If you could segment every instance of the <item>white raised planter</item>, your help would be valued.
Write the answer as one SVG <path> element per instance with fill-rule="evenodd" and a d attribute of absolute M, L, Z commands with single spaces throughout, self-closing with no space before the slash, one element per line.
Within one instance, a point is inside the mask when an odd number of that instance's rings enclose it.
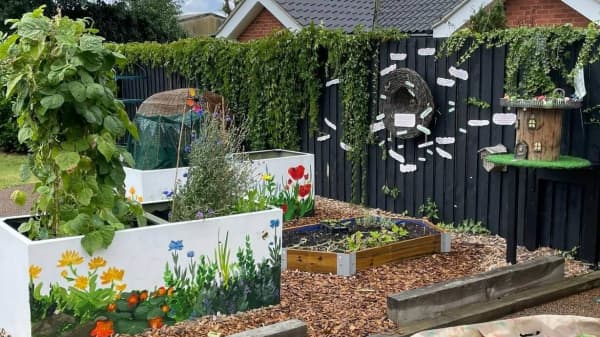
<path fill-rule="evenodd" d="M 166 195 L 165 192 L 172 192 L 177 181 L 183 183 L 187 180 L 185 176 L 187 173 L 188 167 L 162 169 L 148 170 L 142 170 L 124 167 L 125 175 L 126 196 L 137 200 L 141 202 L 153 202 L 169 200 L 170 196 Z"/>
<path fill-rule="evenodd" d="M 193 251 L 196 258 L 203 254 L 212 259 L 219 240 L 223 241 L 228 233 L 228 246 L 231 252 L 231 259 L 235 262 L 237 249 L 245 246 L 245 237 L 249 235 L 255 259 L 257 263 L 270 256 L 269 247 L 275 237 L 281 238 L 282 213 L 279 208 L 269 210 L 207 219 L 149 226 L 118 231 L 109 249 L 97 251 L 92 257 L 101 257 L 108 263 L 98 271 L 99 276 L 111 266 L 124 271 L 123 277 L 117 284 L 126 284 L 125 291 L 147 289 L 155 289 L 164 285 L 163 275 L 166 264 L 172 262 L 172 252 L 168 247 L 181 240 L 180 263 L 187 263 L 186 253 Z M 73 237 L 36 241 L 31 241 L 6 223 L 5 218 L 0 220 L 0 288 L 3 292 L 2 301 L 4 305 L 0 307 L 0 328 L 4 328 L 12 337 L 31 337 L 31 327 L 28 284 L 30 279 L 29 270 L 30 266 L 40 267 L 41 271 L 33 283 L 43 283 L 43 293 L 47 293 L 51 284 L 57 283 L 65 287 L 71 286 L 60 273 L 67 268 L 57 266 L 63 252 L 72 251 L 85 259 L 76 266 L 79 275 L 85 275 L 88 271 L 88 264 L 92 258 L 82 248 L 80 243 L 81 237 Z"/>
<path fill-rule="evenodd" d="M 314 198 L 314 160 L 314 154 L 278 149 L 270 150 L 247 152 L 243 153 L 251 161 L 254 171 L 255 178 L 258 184 L 262 181 L 263 174 L 268 173 L 274 177 L 274 181 L 279 189 L 283 190 L 288 182 L 292 179 L 292 184 L 298 181 L 293 179 L 289 173 L 290 169 L 303 170 L 301 184 L 311 184 L 310 193 L 310 197 Z M 173 191 L 176 181 L 182 184 L 187 180 L 185 176 L 189 167 L 149 170 L 142 170 L 124 167 L 126 176 L 125 180 L 126 192 L 127 197 L 137 199 L 141 197 L 139 201 L 148 202 L 153 202 L 169 200 L 171 198 L 164 193 Z"/>

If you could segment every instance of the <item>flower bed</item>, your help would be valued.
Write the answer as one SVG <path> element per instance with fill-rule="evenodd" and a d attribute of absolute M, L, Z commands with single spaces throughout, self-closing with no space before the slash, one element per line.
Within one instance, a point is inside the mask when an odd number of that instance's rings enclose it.
<path fill-rule="evenodd" d="M 13 253 L 0 255 L 0 268 L 7 277 L 0 278 L 0 287 L 6 291 L 5 301 L 12 304 L 0 310 L 0 326 L 16 337 L 49 335 L 63 328 L 67 331 L 80 325 L 92 336 L 107 336 L 109 332 L 135 333 L 150 327 L 158 327 L 167 323 L 218 312 L 231 313 L 279 302 L 280 246 L 282 213 L 278 208 L 264 211 L 169 224 L 162 224 L 118 231 L 110 247 L 89 257 L 80 245 L 81 237 L 58 238 L 33 242 L 14 230 L 18 222 L 7 219 L 0 223 L 0 245 Z M 66 300 L 75 308 L 56 317 L 53 310 L 62 305 Z M 98 316 L 98 305 L 104 308 Z M 66 332 L 57 334 L 64 337 L 70 333 Z"/>
<path fill-rule="evenodd" d="M 284 249 L 283 256 L 284 268 L 319 273 L 331 273 L 347 276 L 353 275 L 358 271 L 389 263 L 393 263 L 405 258 L 439 252 L 447 252 L 451 249 L 449 235 L 426 220 L 405 218 L 389 219 L 369 216 L 362 218 L 355 218 L 290 229 L 283 232 Z"/>

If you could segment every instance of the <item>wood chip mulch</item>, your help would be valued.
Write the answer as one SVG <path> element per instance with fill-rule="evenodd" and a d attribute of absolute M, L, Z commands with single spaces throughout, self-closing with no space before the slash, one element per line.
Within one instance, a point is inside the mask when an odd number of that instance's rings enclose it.
<path fill-rule="evenodd" d="M 281 303 L 278 305 L 229 316 L 211 316 L 179 323 L 173 326 L 146 332 L 140 335 L 147 337 L 177 337 L 206 336 L 212 332 L 223 336 L 291 319 L 299 319 L 309 324 L 309 336 L 363 336 L 396 328 L 394 324 L 386 318 L 386 296 L 395 293 L 486 271 L 506 265 L 505 260 L 505 240 L 497 236 L 477 236 L 458 234 L 453 235 L 452 252 L 447 254 L 438 254 L 405 260 L 398 264 L 382 266 L 361 272 L 352 277 L 309 273 L 294 271 L 283 271 L 282 276 Z M 285 224 L 286 228 L 317 223 L 322 219 L 341 219 L 379 212 L 336 201 L 317 197 L 316 203 L 317 207 L 314 216 Z M 540 256 L 558 254 L 554 249 L 542 248 L 532 253 L 520 248 L 518 252 L 519 261 L 524 261 Z M 566 267 L 567 275 L 575 275 L 588 272 L 590 268 L 579 261 L 569 260 Z"/>

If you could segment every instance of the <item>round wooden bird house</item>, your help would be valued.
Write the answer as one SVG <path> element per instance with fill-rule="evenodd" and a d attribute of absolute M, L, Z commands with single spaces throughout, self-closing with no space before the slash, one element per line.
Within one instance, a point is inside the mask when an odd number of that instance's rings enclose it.
<path fill-rule="evenodd" d="M 517 100 L 501 99 L 501 105 L 507 107 L 517 109 L 515 152 L 515 158 L 520 159 L 550 161 L 554 161 L 559 160 L 560 156 L 561 133 L 562 129 L 562 122 L 564 110 L 577 108 L 581 107 L 581 102 L 569 100 L 564 98 L 541 100 Z"/>
<path fill-rule="evenodd" d="M 427 84 L 423 78 L 416 72 L 407 68 L 400 68 L 387 75 L 387 82 L 384 84 L 382 100 L 383 98 L 382 110 L 385 116 L 383 121 L 386 129 L 393 136 L 403 139 L 413 138 L 423 134 L 429 135 L 431 132 L 428 127 L 434 115 L 434 106 L 433 97 Z"/>

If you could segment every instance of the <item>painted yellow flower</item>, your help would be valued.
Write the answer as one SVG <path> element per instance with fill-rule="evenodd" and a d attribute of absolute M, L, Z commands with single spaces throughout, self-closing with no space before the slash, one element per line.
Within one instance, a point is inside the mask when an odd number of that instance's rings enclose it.
<path fill-rule="evenodd" d="M 118 285 L 114 288 L 119 292 L 123 292 L 126 289 L 127 285 L 128 284 L 123 283 Z"/>
<path fill-rule="evenodd" d="M 107 261 L 103 258 L 98 256 L 93 258 L 89 261 L 88 266 L 90 270 L 95 270 L 102 267 L 106 266 Z"/>
<path fill-rule="evenodd" d="M 89 282 L 89 278 L 84 276 L 78 276 L 75 280 L 74 287 L 79 289 L 84 290 L 88 287 Z"/>
<path fill-rule="evenodd" d="M 142 196 L 139 196 L 138 195 L 137 200 L 139 203 L 143 202 L 143 200 L 144 200 Z"/>
<path fill-rule="evenodd" d="M 66 269 L 62 270 L 60 275 L 64 278 L 66 279 L 68 277 L 68 273 Z"/>
<path fill-rule="evenodd" d="M 130 196 L 131 195 L 135 195 L 136 191 L 135 187 L 133 186 L 132 185 L 129 189 Z"/>
<path fill-rule="evenodd" d="M 104 272 L 101 276 L 101 283 L 104 285 L 117 281 L 122 281 L 124 273 L 124 270 L 115 268 L 116 267 L 110 267 L 109 269 Z"/>
<path fill-rule="evenodd" d="M 42 269 L 40 266 L 34 265 L 30 265 L 29 270 L 29 274 L 30 280 L 33 280 L 38 278 L 40 273 L 41 273 Z"/>
<path fill-rule="evenodd" d="M 68 250 L 64 252 L 63 252 L 59 261 L 57 267 L 64 267 L 82 264 L 84 261 L 83 257 L 77 252 L 73 250 Z"/>
<path fill-rule="evenodd" d="M 269 175 L 268 173 L 264 173 L 262 176 L 262 178 L 265 182 L 269 182 L 273 180 L 273 175 Z"/>

